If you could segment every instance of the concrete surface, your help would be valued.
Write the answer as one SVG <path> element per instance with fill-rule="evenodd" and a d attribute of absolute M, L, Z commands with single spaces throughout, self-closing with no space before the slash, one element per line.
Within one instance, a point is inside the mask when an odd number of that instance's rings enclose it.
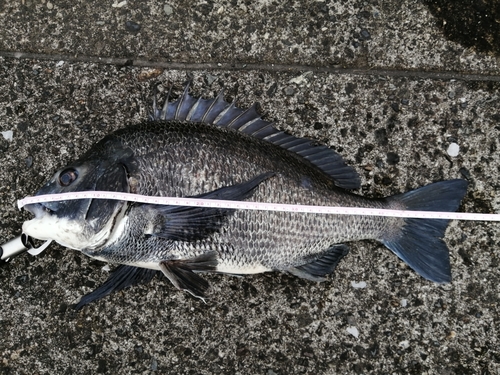
<path fill-rule="evenodd" d="M 361 173 L 363 185 L 360 194 L 383 197 L 443 179 L 467 178 L 471 184 L 461 211 L 499 213 L 500 60 L 496 48 L 484 48 L 482 41 L 495 39 L 488 30 L 470 43 L 449 36 L 442 14 L 447 2 L 391 1 L 205 1 L 191 2 L 129 1 L 125 4 L 106 2 L 42 1 L 0 2 L 0 132 L 14 131 L 11 142 L 0 136 L 0 244 L 19 234 L 22 222 L 30 216 L 16 209 L 16 200 L 32 193 L 55 171 L 110 131 L 146 119 L 151 100 L 151 86 L 160 81 L 162 90 L 172 84 L 177 95 L 188 78 L 194 79 L 194 93 L 212 96 L 224 85 L 229 99 L 236 97 L 242 108 L 258 101 L 266 118 L 276 120 L 279 127 L 296 135 L 314 138 L 335 148 Z M 0 374 L 162 373 L 169 374 L 500 374 L 499 257 L 500 236 L 499 223 L 452 222 L 445 238 L 451 250 L 453 283 L 441 287 L 421 279 L 381 245 L 369 241 L 350 244 L 351 251 L 332 279 L 320 285 L 277 273 L 240 278 L 216 275 L 208 277 L 213 288 L 206 304 L 174 289 L 165 278 L 155 278 L 151 284 L 126 290 L 76 312 L 70 306 L 106 279 L 103 264 L 55 245 L 38 257 L 22 256 L 0 269 Z M 498 1 L 483 1 L 484 13 L 495 18 Z M 457 158 L 446 154 L 451 142 L 461 146 Z M 365 282 L 366 288 L 355 288 L 352 283 Z M 469 26 L 469 35 L 479 23 Z"/>

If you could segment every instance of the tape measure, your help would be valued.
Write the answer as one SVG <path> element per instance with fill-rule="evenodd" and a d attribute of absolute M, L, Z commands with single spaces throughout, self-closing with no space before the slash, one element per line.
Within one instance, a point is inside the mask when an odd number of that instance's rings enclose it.
<path fill-rule="evenodd" d="M 478 221 L 500 221 L 500 214 L 487 214 L 452 212 L 422 211 L 398 210 L 356 207 L 317 206 L 260 202 L 238 201 L 196 198 L 170 197 L 154 197 L 134 194 L 102 191 L 85 191 L 33 196 L 22 199 L 17 202 L 19 209 L 29 204 L 57 201 L 83 199 L 105 199 L 127 201 L 149 204 L 217 208 L 290 212 L 318 214 L 347 215 L 374 216 L 429 219 L 444 219 Z"/>

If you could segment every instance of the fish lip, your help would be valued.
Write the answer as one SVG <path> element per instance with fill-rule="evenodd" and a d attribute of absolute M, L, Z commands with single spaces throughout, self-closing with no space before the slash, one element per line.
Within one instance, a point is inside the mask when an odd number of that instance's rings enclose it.
<path fill-rule="evenodd" d="M 23 207 L 29 212 L 32 213 L 35 217 L 36 218 L 40 218 L 48 214 L 48 215 L 52 215 L 56 212 L 47 207 L 43 202 L 39 203 L 35 203 L 29 204 Z"/>

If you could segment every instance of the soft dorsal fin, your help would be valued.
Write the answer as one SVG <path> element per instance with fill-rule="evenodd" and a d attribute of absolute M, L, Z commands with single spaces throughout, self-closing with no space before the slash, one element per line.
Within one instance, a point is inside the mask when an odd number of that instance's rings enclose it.
<path fill-rule="evenodd" d="M 293 152 L 307 160 L 331 177 L 336 186 L 347 189 L 355 189 L 360 187 L 360 178 L 355 169 L 347 165 L 341 155 L 324 145 L 318 145 L 315 141 L 305 138 L 299 138 L 286 133 L 275 128 L 272 123 L 262 119 L 254 105 L 247 109 L 237 108 L 234 102 L 230 103 L 225 101 L 222 90 L 214 99 L 195 98 L 189 94 L 189 82 L 188 82 L 181 97 L 174 101 L 170 101 L 171 89 L 162 108 L 157 108 L 155 97 L 153 105 L 153 112 L 150 117 L 155 121 L 186 121 L 197 122 L 229 128 L 271 143 Z"/>

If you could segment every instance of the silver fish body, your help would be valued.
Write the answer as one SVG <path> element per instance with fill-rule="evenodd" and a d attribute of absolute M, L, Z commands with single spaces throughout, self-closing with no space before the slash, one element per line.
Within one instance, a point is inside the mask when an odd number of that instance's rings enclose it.
<path fill-rule="evenodd" d="M 328 215 L 282 212 L 179 207 L 135 204 L 128 201 L 89 200 L 63 201 L 27 206 L 36 217 L 24 224 L 23 231 L 34 238 L 51 239 L 98 259 L 123 265 L 108 282 L 108 289 L 118 289 L 149 280 L 159 269 L 179 288 L 202 298 L 208 285 L 199 272 L 247 274 L 271 271 L 285 271 L 311 280 L 322 281 L 348 251 L 343 242 L 372 238 L 383 243 L 424 277 L 436 282 L 450 281 L 449 251 L 442 240 L 448 221 L 365 216 Z M 123 191 L 152 196 L 198 197 L 279 203 L 400 209 L 456 211 L 468 184 L 462 180 L 443 181 L 400 195 L 383 199 L 368 199 L 348 191 L 359 186 L 359 178 L 355 170 L 345 164 L 340 156 L 327 147 L 280 132 L 258 115 L 254 108 L 242 110 L 224 101 L 221 95 L 214 99 L 196 99 L 189 95 L 187 89 L 177 102 L 166 101 L 163 109 L 154 109 L 153 120 L 114 132 L 95 145 L 77 161 L 60 170 L 37 194 L 47 194 L 71 191 L 94 190 Z M 80 302 L 79 307 L 108 293 L 101 289 Z"/>

